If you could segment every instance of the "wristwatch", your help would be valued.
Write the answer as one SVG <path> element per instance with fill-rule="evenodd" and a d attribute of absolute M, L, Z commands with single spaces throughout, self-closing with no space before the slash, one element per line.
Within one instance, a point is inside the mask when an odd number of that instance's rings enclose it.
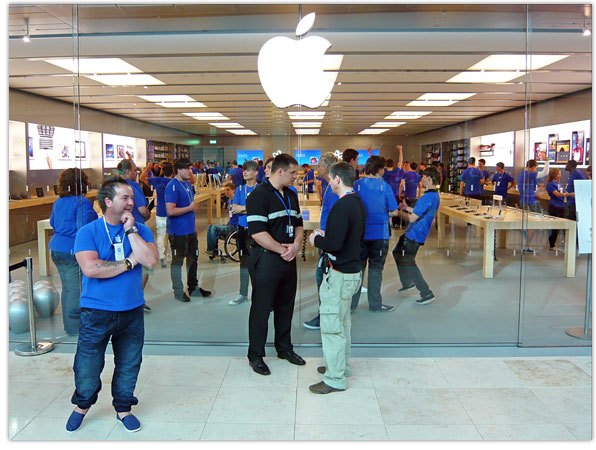
<path fill-rule="evenodd" d="M 131 259 L 129 258 L 125 258 L 124 261 L 126 266 L 126 270 L 129 271 L 133 269 L 134 265 Z"/>
<path fill-rule="evenodd" d="M 125 236 L 127 236 L 132 233 L 138 233 L 138 229 L 137 227 L 133 225 L 132 227 L 125 232 Z"/>

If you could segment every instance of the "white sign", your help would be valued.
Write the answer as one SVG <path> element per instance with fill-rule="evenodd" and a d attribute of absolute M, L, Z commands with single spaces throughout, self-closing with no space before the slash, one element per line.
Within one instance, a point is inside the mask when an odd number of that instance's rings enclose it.
<path fill-rule="evenodd" d="M 103 133 L 103 156 L 104 168 L 115 168 L 122 159 L 131 159 L 136 160 L 135 150 L 136 148 L 136 138 L 131 137 L 107 134 Z"/>
<path fill-rule="evenodd" d="M 28 123 L 28 136 L 27 149 L 29 161 L 29 170 L 35 170 L 64 169 L 76 167 L 81 168 L 89 168 L 89 132 L 40 124 Z"/>
<path fill-rule="evenodd" d="M 258 57 L 258 74 L 265 93 L 278 108 L 284 108 L 294 105 L 301 105 L 311 108 L 317 108 L 327 99 L 335 82 L 324 71 L 324 54 L 331 44 L 327 39 L 319 36 L 312 36 L 299 40 L 293 40 L 287 37 L 277 36 L 267 41 L 260 50 Z M 315 13 L 310 13 L 301 20 L 296 29 L 296 35 L 300 36 L 308 32 L 314 23 Z"/>
<path fill-rule="evenodd" d="M 577 220 L 577 229 L 579 245 L 579 254 L 587 254 L 592 253 L 592 180 L 574 180 L 574 187 L 576 208 Z"/>

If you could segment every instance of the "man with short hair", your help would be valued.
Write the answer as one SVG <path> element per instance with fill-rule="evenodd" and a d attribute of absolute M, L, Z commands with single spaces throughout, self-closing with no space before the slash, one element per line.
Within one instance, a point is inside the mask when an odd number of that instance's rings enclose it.
<path fill-rule="evenodd" d="M 482 158 L 478 160 L 478 170 L 482 173 L 483 177 L 482 183 L 480 185 L 480 190 L 482 197 L 482 203 L 485 205 L 490 204 L 490 196 L 487 195 L 484 190 L 484 186 L 488 185 L 490 181 L 490 174 L 485 168 L 486 160 Z"/>
<path fill-rule="evenodd" d="M 238 187 L 243 184 L 244 184 L 243 173 L 243 168 L 239 167 L 236 160 L 232 160 L 232 166 L 229 173 L 230 173 L 231 181 L 236 187 Z"/>
<path fill-rule="evenodd" d="M 536 199 L 537 180 L 548 175 L 549 167 L 549 160 L 546 161 L 543 169 L 539 174 L 537 171 L 538 164 L 536 160 L 532 159 L 527 161 L 525 170 L 521 171 L 517 178 L 517 183 L 520 195 L 520 205 L 522 209 L 537 213 L 541 212 L 540 206 Z M 528 230 L 522 229 L 523 253 L 531 253 L 535 251 L 529 245 L 536 230 Z"/>
<path fill-rule="evenodd" d="M 314 171 L 308 164 L 303 164 L 302 167 L 305 174 L 305 175 L 302 181 L 303 184 L 306 185 L 307 191 L 309 193 L 314 193 L 315 180 Z"/>
<path fill-rule="evenodd" d="M 567 212 L 567 219 L 577 221 L 576 211 L 576 207 L 574 191 L 574 180 L 585 180 L 586 178 L 577 168 L 578 162 L 574 160 L 570 160 L 566 165 L 565 169 L 569 174 L 568 181 L 566 187 L 566 192 L 568 193 L 567 200 L 566 208 Z"/>
<path fill-rule="evenodd" d="M 421 161 L 419 166 L 418 173 L 421 178 L 424 171 L 427 167 L 426 163 L 422 162 Z"/>
<path fill-rule="evenodd" d="M 211 260 L 220 255 L 218 247 L 218 240 L 220 237 L 224 237 L 237 228 L 239 216 L 233 212 L 232 203 L 232 199 L 234 198 L 236 187 L 233 183 L 228 182 L 224 184 L 224 194 L 227 199 L 227 203 L 229 204 L 229 215 L 230 219 L 226 225 L 218 225 L 210 224 L 207 228 L 207 248 L 206 253 Z"/>
<path fill-rule="evenodd" d="M 358 153 L 355 149 L 349 148 L 342 153 L 342 160 L 345 162 L 349 163 L 354 168 L 355 172 L 355 180 L 359 179 L 358 161 L 359 155 Z"/>
<path fill-rule="evenodd" d="M 460 184 L 460 195 L 480 200 L 482 200 L 482 185 L 484 182 L 484 174 L 475 166 L 476 160 L 475 156 L 468 159 L 468 167 L 462 172 Z"/>
<path fill-rule="evenodd" d="M 329 214 L 327 231 L 317 229 L 310 236 L 310 244 L 325 252 L 323 257 L 324 275 L 320 288 L 321 332 L 322 344 L 325 366 L 316 368 L 318 372 L 324 374 L 324 380 L 309 387 L 310 392 L 321 394 L 346 390 L 346 377 L 352 376 L 349 361 L 351 350 L 351 340 L 350 331 L 351 327 L 350 306 L 352 296 L 360 287 L 361 278 L 359 252 L 364 239 L 366 208 L 362 201 L 353 188 L 355 174 L 352 167 L 347 162 L 339 162 L 331 166 L 329 185 L 339 199 L 333 206 Z"/>
<path fill-rule="evenodd" d="M 249 271 L 253 288 L 249 322 L 249 343 L 248 356 L 249 364 L 255 372 L 261 375 L 270 375 L 270 370 L 264 361 L 269 315 L 273 308 L 275 335 L 275 346 L 278 357 L 296 365 L 304 365 L 305 361 L 293 351 L 290 335 L 297 283 L 296 256 L 301 247 L 303 232 L 303 223 L 297 196 L 289 187 L 296 181 L 298 163 L 292 156 L 282 153 L 274 158 L 269 179 L 257 186 L 248 198 L 246 203 L 248 230 L 250 240 Z"/>
<path fill-rule="evenodd" d="M 410 163 L 404 162 L 404 171 L 400 185 L 398 198 L 403 194 L 404 200 L 409 206 L 414 207 L 418 197 L 418 189 L 421 183 L 421 179 L 417 171 L 418 167 L 417 162 L 413 161 Z"/>
<path fill-rule="evenodd" d="M 503 200 L 503 204 L 507 204 L 508 190 L 513 188 L 516 183 L 515 179 L 507 172 L 505 172 L 504 168 L 505 166 L 503 162 L 498 162 L 496 166 L 496 172 L 493 176 L 491 180 L 494 187 L 494 194 L 502 196 Z"/>
<path fill-rule="evenodd" d="M 151 230 L 143 224 L 137 224 L 132 213 L 134 207 L 133 190 L 122 177 L 104 181 L 98 192 L 98 200 L 104 216 L 84 226 L 77 233 L 74 246 L 75 256 L 83 274 L 80 303 L 81 313 L 78 344 L 74 362 L 74 371 L 76 388 L 71 400 L 76 407 L 67 421 L 66 428 L 67 432 L 74 432 L 80 427 L 89 408 L 96 403 L 101 386 L 101 374 L 105 361 L 105 350 L 111 339 L 115 367 L 111 385 L 113 399 L 112 403 L 117 413 L 117 419 L 129 432 L 140 430 L 140 422 L 130 411 L 132 405 L 139 404 L 134 392 L 141 364 L 144 336 L 143 297 L 141 264 L 150 267 L 156 264 L 158 257 Z"/>
<path fill-rule="evenodd" d="M 247 243 L 248 226 L 246 212 L 246 201 L 257 185 L 256 177 L 260 166 L 256 161 L 246 160 L 243 165 L 243 175 L 245 183 L 236 190 L 232 203 L 232 212 L 238 215 L 238 222 L 236 240 L 237 238 L 237 247 L 239 251 L 240 267 L 240 287 L 239 296 L 235 299 L 230 301 L 229 305 L 234 306 L 248 301 L 248 284 L 249 280 L 248 263 L 249 249 Z"/>
<path fill-rule="evenodd" d="M 196 206 L 194 202 L 194 195 L 189 180 L 191 174 L 190 161 L 186 158 L 180 158 L 173 163 L 176 175 L 167 185 L 165 191 L 166 211 L 168 216 L 167 225 L 167 232 L 172 252 L 172 260 L 170 268 L 170 273 L 175 299 L 184 302 L 190 302 L 190 297 L 200 296 L 205 297 L 212 295 L 210 291 L 205 290 L 198 286 L 197 272 L 198 268 L 198 242 L 195 219 Z M 187 275 L 187 285 L 188 295 L 184 290 L 182 282 L 182 266 L 186 259 Z"/>

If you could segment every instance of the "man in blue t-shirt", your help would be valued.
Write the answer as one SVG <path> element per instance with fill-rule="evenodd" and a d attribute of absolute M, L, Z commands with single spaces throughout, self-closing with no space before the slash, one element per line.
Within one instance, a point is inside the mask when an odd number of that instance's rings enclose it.
<path fill-rule="evenodd" d="M 302 167 L 305 174 L 305 175 L 302 182 L 306 185 L 308 194 L 309 193 L 314 193 L 314 189 L 316 181 L 315 179 L 314 170 L 307 164 L 303 164 Z"/>
<path fill-rule="evenodd" d="M 576 215 L 576 206 L 574 192 L 574 180 L 586 180 L 585 176 L 577 169 L 578 162 L 574 160 L 570 160 L 566 165 L 565 170 L 570 173 L 568 179 L 566 187 L 566 192 L 568 193 L 566 209 L 567 214 L 567 218 L 571 220 L 577 220 Z"/>
<path fill-rule="evenodd" d="M 480 190 L 482 197 L 482 204 L 489 204 L 490 197 L 485 193 L 484 188 L 486 186 L 490 183 L 490 174 L 485 168 L 486 160 L 482 158 L 478 160 L 478 168 L 482 175 L 482 181 L 480 185 Z"/>
<path fill-rule="evenodd" d="M 494 187 L 494 194 L 499 195 L 503 197 L 503 204 L 507 203 L 508 190 L 513 188 L 516 184 L 515 180 L 509 173 L 504 171 L 505 166 L 503 162 L 499 162 L 496 166 L 496 172 L 493 176 L 491 181 Z"/>
<path fill-rule="evenodd" d="M 228 182 L 224 184 L 224 195 L 226 196 L 229 207 L 229 215 L 230 219 L 226 225 L 208 225 L 207 230 L 207 249 L 206 253 L 211 260 L 220 255 L 217 242 L 220 237 L 225 237 L 238 226 L 238 214 L 233 213 L 232 208 L 232 199 L 234 198 L 236 187 L 233 183 Z"/>
<path fill-rule="evenodd" d="M 519 173 L 517 179 L 517 183 L 520 195 L 520 208 L 536 213 L 542 212 L 539 204 L 536 199 L 537 180 L 546 176 L 549 170 L 549 161 L 547 160 L 543 169 L 540 173 L 537 173 L 538 162 L 532 159 L 527 162 L 525 170 Z M 535 251 L 530 247 L 530 243 L 536 230 L 528 230 L 522 229 L 522 238 L 524 246 L 522 251 L 525 253 L 532 253 Z"/>
<path fill-rule="evenodd" d="M 106 345 L 111 340 L 115 364 L 112 385 L 113 406 L 117 412 L 117 418 L 128 431 L 138 431 L 141 422 L 131 413 L 131 406 L 139 403 L 134 393 L 140 367 L 144 336 L 142 273 L 140 265 L 151 267 L 157 263 L 158 257 L 151 230 L 143 224 L 136 224 L 132 211 L 134 207 L 133 191 L 123 178 L 119 177 L 102 183 L 97 196 L 104 216 L 84 226 L 76 234 L 74 246 L 75 257 L 83 273 L 80 302 L 81 312 L 78 344 L 74 361 L 75 391 L 71 400 L 76 407 L 67 421 L 66 428 L 67 432 L 74 432 L 80 427 L 87 411 L 97 400 L 101 385 L 101 373 L 104 365 Z"/>
<path fill-rule="evenodd" d="M 398 198 L 403 194 L 405 202 L 410 206 L 414 207 L 416 203 L 418 195 L 418 189 L 420 186 L 421 179 L 417 171 L 418 167 L 417 163 L 414 161 L 410 163 L 404 161 L 403 168 L 403 173 L 398 194 Z"/>
<path fill-rule="evenodd" d="M 192 187 L 189 181 L 191 173 L 190 167 L 192 163 L 186 158 L 180 158 L 173 163 L 176 176 L 167 184 L 164 195 L 166 204 L 167 220 L 167 232 L 172 252 L 172 262 L 170 268 L 170 272 L 175 299 L 184 302 L 190 302 L 190 297 L 199 296 L 208 297 L 212 292 L 203 289 L 198 286 L 197 270 L 198 266 L 198 241 L 195 220 L 196 207 Z M 187 272 L 187 285 L 188 295 L 184 290 L 182 282 L 182 266 L 186 258 Z"/>
<path fill-rule="evenodd" d="M 243 168 L 239 167 L 236 160 L 235 160 L 233 161 L 232 162 L 232 166 L 229 173 L 231 178 L 231 182 L 237 187 L 243 184 L 244 184 L 243 173 Z"/>
<path fill-rule="evenodd" d="M 418 200 L 414 208 L 409 207 L 403 200 L 400 206 L 399 216 L 409 223 L 406 233 L 401 236 L 392 253 L 395 260 L 402 287 L 397 291 L 401 293 L 417 288 L 420 294 L 420 298 L 416 300 L 417 304 L 424 305 L 435 300 L 434 296 L 416 264 L 415 258 L 419 247 L 425 243 L 440 203 L 440 199 L 436 187 L 441 179 L 436 167 L 429 167 L 424 171 L 422 181 L 425 187 L 425 192 Z"/>
<path fill-rule="evenodd" d="M 475 166 L 476 160 L 473 156 L 468 159 L 468 167 L 463 172 L 461 176 L 460 187 L 460 195 L 480 200 L 482 200 L 482 186 L 484 183 L 484 174 Z"/>
<path fill-rule="evenodd" d="M 240 266 L 240 285 L 239 296 L 235 299 L 230 301 L 229 305 L 234 306 L 248 301 L 248 286 L 249 278 L 248 263 L 249 249 L 247 243 L 247 239 L 248 225 L 246 213 L 246 201 L 257 185 L 257 176 L 260 165 L 256 161 L 246 160 L 242 167 L 245 184 L 237 188 L 232 201 L 232 212 L 238 215 L 238 222 L 236 238 L 239 252 Z"/>

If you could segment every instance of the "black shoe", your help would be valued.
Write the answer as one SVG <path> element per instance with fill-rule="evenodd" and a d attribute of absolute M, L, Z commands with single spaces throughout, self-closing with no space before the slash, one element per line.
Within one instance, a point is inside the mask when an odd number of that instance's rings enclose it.
<path fill-rule="evenodd" d="M 422 296 L 420 299 L 416 300 L 416 304 L 423 305 L 427 304 L 434 301 L 435 299 L 434 293 L 433 295 L 432 293 L 425 296 Z"/>
<path fill-rule="evenodd" d="M 185 293 L 180 294 L 182 295 L 175 295 L 175 299 L 182 302 L 189 302 L 191 301 L 189 296 Z"/>
<path fill-rule="evenodd" d="M 328 385 L 323 381 L 319 382 L 319 383 L 309 386 L 309 390 L 313 393 L 318 394 L 326 394 L 334 392 L 344 391 L 346 389 L 340 389 L 334 388 Z"/>
<path fill-rule="evenodd" d="M 148 305 L 144 304 L 143 306 L 144 312 L 151 312 L 151 308 Z"/>
<path fill-rule="evenodd" d="M 252 368 L 254 372 L 258 374 L 266 376 L 266 375 L 270 375 L 271 373 L 268 367 L 262 358 L 257 358 L 259 359 L 249 360 L 249 364 Z"/>
<path fill-rule="evenodd" d="M 160 259 L 161 268 L 166 268 L 167 266 L 167 265 L 164 259 Z"/>
<path fill-rule="evenodd" d="M 320 366 L 318 367 L 317 368 L 317 372 L 321 374 L 325 374 L 326 372 L 326 366 Z"/>
<path fill-rule="evenodd" d="M 378 312 L 390 312 L 396 309 L 395 308 L 394 306 L 384 305 L 380 305 L 382 306 L 378 309 L 372 310 L 371 308 L 371 311 Z"/>
<path fill-rule="evenodd" d="M 211 295 L 211 291 L 208 291 L 203 289 L 199 287 L 198 289 L 194 289 L 190 294 L 191 297 L 196 297 L 200 296 L 203 297 L 207 297 Z"/>
<path fill-rule="evenodd" d="M 415 284 L 411 284 L 413 285 L 404 286 L 398 290 L 398 293 L 401 293 L 409 291 L 414 289 L 415 288 Z"/>
<path fill-rule="evenodd" d="M 306 363 L 299 355 L 292 350 L 293 351 L 281 352 L 283 353 L 278 353 L 278 358 L 280 359 L 284 359 L 291 363 L 291 364 L 298 365 L 305 365 Z"/>

